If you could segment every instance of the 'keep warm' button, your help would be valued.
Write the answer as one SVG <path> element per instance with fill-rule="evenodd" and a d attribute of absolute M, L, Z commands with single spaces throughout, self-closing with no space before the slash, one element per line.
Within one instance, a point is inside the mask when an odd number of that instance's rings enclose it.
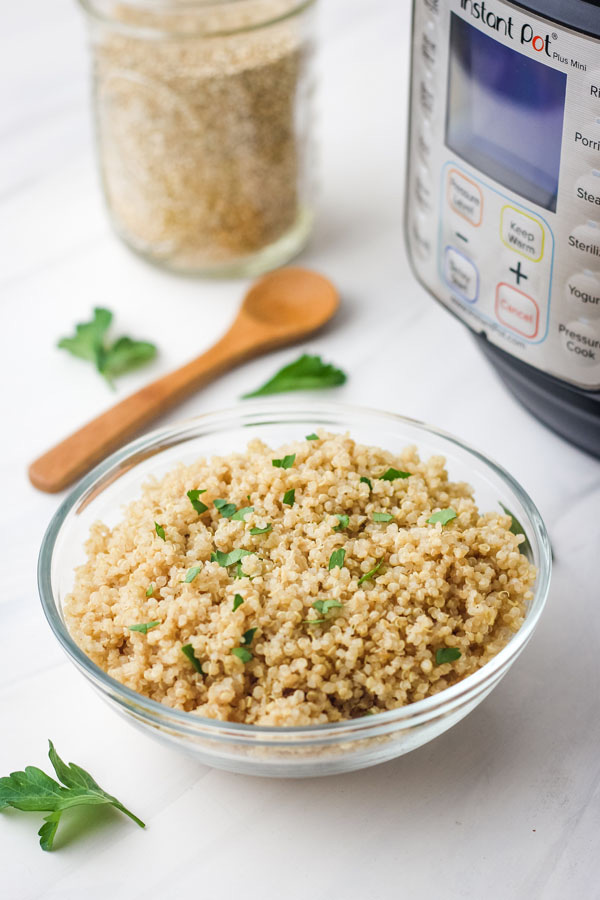
<path fill-rule="evenodd" d="M 506 246 L 528 259 L 534 262 L 541 260 L 544 248 L 544 230 L 538 220 L 509 206 L 503 206 L 501 216 L 501 233 L 502 239 Z"/>
<path fill-rule="evenodd" d="M 444 275 L 447 283 L 452 288 L 465 300 L 471 303 L 475 302 L 478 295 L 479 279 L 478 270 L 468 258 L 452 247 L 447 247 L 445 251 L 444 266 Z"/>
<path fill-rule="evenodd" d="M 537 336 L 539 325 L 539 309 L 537 303 L 530 297 L 521 291 L 506 283 L 501 283 L 497 285 L 495 309 L 497 320 L 518 335 L 531 339 Z"/>

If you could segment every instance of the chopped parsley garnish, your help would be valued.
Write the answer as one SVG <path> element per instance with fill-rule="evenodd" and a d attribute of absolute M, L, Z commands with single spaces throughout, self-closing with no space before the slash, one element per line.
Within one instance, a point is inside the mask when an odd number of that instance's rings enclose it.
<path fill-rule="evenodd" d="M 313 625 L 317 625 L 322 624 L 326 622 L 326 618 L 322 618 L 318 619 L 307 619 L 303 620 L 303 623 L 306 624 Z"/>
<path fill-rule="evenodd" d="M 367 477 L 365 476 L 361 476 L 359 481 L 368 485 L 370 491 L 372 491 L 372 484 L 371 480 Z"/>
<path fill-rule="evenodd" d="M 372 517 L 374 522 L 388 522 L 392 521 L 395 517 L 391 514 L 382 512 L 374 512 Z"/>
<path fill-rule="evenodd" d="M 246 575 L 243 571 L 241 562 L 238 562 L 235 567 L 234 580 L 240 580 L 238 579 L 248 578 L 251 582 L 255 576 Z"/>
<path fill-rule="evenodd" d="M 107 342 L 106 336 L 113 318 L 112 311 L 97 306 L 94 310 L 94 317 L 90 322 L 76 324 L 74 336 L 62 338 L 58 343 L 58 347 L 69 351 L 72 355 L 93 363 L 100 374 L 104 376 L 111 388 L 115 377 L 137 368 L 153 359 L 157 352 L 156 346 L 150 342 L 134 340 L 124 336 L 111 343 Z"/>
<path fill-rule="evenodd" d="M 295 503 L 295 489 L 293 488 L 288 490 L 284 493 L 283 500 L 283 504 L 291 506 Z"/>
<path fill-rule="evenodd" d="M 191 662 L 195 669 L 199 674 L 204 675 L 201 663 L 200 662 L 195 655 L 193 647 L 191 644 L 186 644 L 181 647 L 181 651 L 187 658 Z"/>
<path fill-rule="evenodd" d="M 296 458 L 296 454 L 291 454 L 279 459 L 272 459 L 272 466 L 279 468 L 288 469 L 293 466 Z"/>
<path fill-rule="evenodd" d="M 240 562 L 245 556 L 252 555 L 252 551 L 238 548 L 228 553 L 217 550 L 211 554 L 210 560 L 218 562 L 219 565 L 226 568 Z"/>
<path fill-rule="evenodd" d="M 441 509 L 430 516 L 427 521 L 428 524 L 432 524 L 441 523 L 442 526 L 446 524 L 457 517 L 456 511 L 451 507 L 449 508 Z"/>
<path fill-rule="evenodd" d="M 237 508 L 236 504 L 223 499 L 216 499 L 212 502 L 215 507 L 223 517 L 236 521 L 243 521 L 246 515 L 254 511 L 254 506 L 249 506 L 238 509 Z"/>
<path fill-rule="evenodd" d="M 311 433 L 304 438 L 308 441 L 320 440 L 319 436 L 315 433 Z"/>
<path fill-rule="evenodd" d="M 154 587 L 156 586 L 153 583 L 149 584 L 146 590 L 146 597 L 152 597 L 154 592 Z"/>
<path fill-rule="evenodd" d="M 189 569 L 184 580 L 185 583 L 189 583 L 193 582 L 201 570 L 202 566 L 194 566 Z"/>
<path fill-rule="evenodd" d="M 517 536 L 523 535 L 526 539 L 518 546 L 521 553 L 527 556 L 531 556 L 531 546 L 526 534 L 520 522 L 509 509 L 500 502 L 499 503 L 505 514 L 511 517 L 511 523 L 510 532 Z"/>
<path fill-rule="evenodd" d="M 388 481 L 392 481 L 398 479 L 405 479 L 410 477 L 411 473 L 390 467 L 386 471 L 383 475 L 379 476 L 380 480 Z"/>
<path fill-rule="evenodd" d="M 345 514 L 336 514 L 337 519 L 339 520 L 337 525 L 333 527 L 333 532 L 340 532 L 347 528 L 349 524 L 349 516 Z"/>
<path fill-rule="evenodd" d="M 227 501 L 223 499 L 214 499 L 213 504 L 222 516 L 226 518 L 230 518 L 236 513 L 237 509 L 236 504 Z"/>
<path fill-rule="evenodd" d="M 436 665 L 440 665 L 458 660 L 462 656 L 461 651 L 456 648 L 446 647 L 437 650 L 435 657 Z"/>
<path fill-rule="evenodd" d="M 202 514 L 208 510 L 208 506 L 198 499 L 200 495 L 206 492 L 206 489 L 201 490 L 199 489 L 197 490 L 191 490 L 187 492 L 187 496 L 189 499 L 194 509 L 198 514 Z"/>
<path fill-rule="evenodd" d="M 272 524 L 270 523 L 262 528 L 258 527 L 254 527 L 250 529 L 250 535 L 261 535 L 269 533 L 272 529 Z"/>
<path fill-rule="evenodd" d="M 257 629 L 256 627 L 249 629 L 243 634 L 241 639 L 241 643 L 247 646 L 251 644 Z"/>
<path fill-rule="evenodd" d="M 155 530 L 157 535 L 164 541 L 166 541 L 165 532 L 164 527 L 161 525 L 155 522 Z"/>
<path fill-rule="evenodd" d="M 41 849 L 48 851 L 52 850 L 55 836 L 63 812 L 75 806 L 92 805 L 90 806 L 111 805 L 128 816 L 141 827 L 145 827 L 144 823 L 113 796 L 105 792 L 86 770 L 73 763 L 66 764 L 58 755 L 52 742 L 49 740 L 49 757 L 60 783 L 35 766 L 27 766 L 24 771 L 18 771 L 0 779 L 0 810 L 9 807 L 25 811 L 42 811 L 50 813 L 44 817 L 44 823 L 38 831 Z"/>
<path fill-rule="evenodd" d="M 341 385 L 346 381 L 345 373 L 331 364 L 324 363 L 319 355 L 303 354 L 295 361 L 283 367 L 269 380 L 258 389 L 242 396 L 246 398 L 299 390 L 310 390 L 319 389 Z"/>
<path fill-rule="evenodd" d="M 129 631 L 137 632 L 141 633 L 145 635 L 150 630 L 156 627 L 162 623 L 158 620 L 147 623 L 139 624 L 128 626 Z"/>
<path fill-rule="evenodd" d="M 375 567 L 360 577 L 358 581 L 358 586 L 362 585 L 366 581 L 372 579 L 373 577 L 379 570 L 383 564 L 384 560 L 382 558 L 375 566 Z"/>
<path fill-rule="evenodd" d="M 234 598 L 233 605 L 233 611 L 235 612 L 244 602 L 244 600 L 240 594 L 236 593 Z"/>
<path fill-rule="evenodd" d="M 231 653 L 241 660 L 244 663 L 248 663 L 253 659 L 253 655 L 247 648 L 243 647 L 236 647 L 231 649 Z"/>
<path fill-rule="evenodd" d="M 345 555 L 346 551 L 342 548 L 332 551 L 329 561 L 328 567 L 330 571 L 337 567 L 342 568 L 344 564 Z"/>
<path fill-rule="evenodd" d="M 231 517 L 232 521 L 244 521 L 245 516 L 250 513 L 255 511 L 253 506 L 247 506 L 249 507 L 244 507 L 238 510 Z"/>
<path fill-rule="evenodd" d="M 321 615 L 325 616 L 331 609 L 336 608 L 342 608 L 343 604 L 339 600 L 333 599 L 327 599 L 325 600 L 316 600 L 312 605 Z"/>

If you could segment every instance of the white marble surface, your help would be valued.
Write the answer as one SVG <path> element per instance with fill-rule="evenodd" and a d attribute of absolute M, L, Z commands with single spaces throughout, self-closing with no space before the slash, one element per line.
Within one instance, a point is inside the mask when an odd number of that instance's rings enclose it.
<path fill-rule="evenodd" d="M 346 367 L 351 377 L 335 397 L 417 416 L 461 435 L 504 463 L 533 495 L 548 523 L 556 556 L 551 600 L 533 642 L 493 695 L 462 723 L 425 748 L 375 769 L 313 781 L 260 780 L 212 771 L 146 739 L 106 708 L 66 660 L 42 618 L 34 572 L 41 535 L 61 498 L 39 494 L 26 482 L 25 463 L 53 442 L 115 400 L 94 371 L 55 349 L 55 341 L 99 303 L 115 309 L 120 330 L 159 339 L 162 354 L 153 367 L 119 381 L 119 397 L 210 345 L 232 317 L 244 283 L 183 281 L 157 271 L 132 256 L 111 233 L 102 206 L 92 151 L 83 24 L 72 0 L 18 0 L 0 13 L 0 265 L 2 390 L 1 513 L 3 590 L 0 594 L 0 774 L 28 764 L 47 765 L 45 739 L 52 737 L 61 753 L 81 763 L 149 823 L 146 832 L 108 812 L 78 839 L 66 823 L 53 854 L 43 854 L 37 843 L 38 814 L 0 813 L 0 894 L 8 899 L 187 897 L 379 900 L 383 898 L 545 898 L 600 898 L 600 699 L 600 596 L 597 561 L 600 532 L 600 464 L 543 428 L 508 395 L 462 328 L 420 289 L 409 272 L 401 231 L 409 33 L 409 0 L 323 0 L 321 217 L 312 243 L 301 260 L 330 274 L 342 291 L 345 306 L 335 326 L 306 345 Z M 247 385 L 257 383 L 296 353 L 287 349 L 229 374 L 184 405 L 174 418 L 232 404 Z"/>

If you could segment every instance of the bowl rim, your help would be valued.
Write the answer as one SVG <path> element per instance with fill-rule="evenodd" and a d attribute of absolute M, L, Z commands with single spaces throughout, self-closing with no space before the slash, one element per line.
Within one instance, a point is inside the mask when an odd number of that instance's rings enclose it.
<path fill-rule="evenodd" d="M 411 726 L 413 719 L 432 718 L 444 707 L 444 712 L 479 694 L 489 682 L 494 683 L 525 647 L 537 625 L 548 596 L 552 567 L 552 552 L 546 527 L 537 507 L 527 492 L 505 468 L 481 451 L 448 432 L 413 418 L 382 410 L 334 401 L 285 401 L 280 398 L 260 399 L 224 409 L 213 410 L 153 430 L 130 442 L 97 465 L 73 487 L 53 515 L 42 539 L 37 566 L 38 587 L 42 608 L 52 631 L 70 660 L 105 693 L 116 694 L 119 702 L 128 701 L 135 706 L 138 715 L 143 711 L 151 719 L 168 719 L 170 728 L 177 722 L 187 730 L 214 732 L 215 736 L 224 730 L 239 737 L 296 736 L 325 738 L 330 732 L 363 730 L 398 722 Z M 54 547 L 69 513 L 129 459 L 169 439 L 180 437 L 183 444 L 187 433 L 201 438 L 198 428 L 214 426 L 235 419 L 235 427 L 256 425 L 310 422 L 318 426 L 318 416 L 339 416 L 352 423 L 352 417 L 368 416 L 417 429 L 427 435 L 444 439 L 499 477 L 520 502 L 527 514 L 529 529 L 526 536 L 538 546 L 539 562 L 533 600 L 521 627 L 501 650 L 478 670 L 450 687 L 411 704 L 354 719 L 300 726 L 256 725 L 219 720 L 176 709 L 149 698 L 120 683 L 92 661 L 74 641 L 63 620 L 54 596 L 51 577 Z M 162 449 L 169 450 L 174 444 L 168 444 Z"/>

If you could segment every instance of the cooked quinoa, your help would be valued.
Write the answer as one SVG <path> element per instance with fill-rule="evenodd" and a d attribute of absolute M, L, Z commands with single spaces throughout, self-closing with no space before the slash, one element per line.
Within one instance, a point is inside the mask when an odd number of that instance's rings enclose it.
<path fill-rule="evenodd" d="M 489 661 L 522 625 L 536 571 L 518 545 L 525 539 L 510 532 L 512 517 L 498 512 L 479 513 L 469 484 L 450 482 L 441 455 L 421 461 L 414 446 L 396 454 L 355 443 L 349 436 L 320 432 L 318 440 L 305 440 L 274 450 L 255 439 L 244 452 L 180 465 L 161 480 L 150 480 L 113 529 L 96 522 L 87 543 L 87 562 L 77 569 L 73 591 L 65 600 L 66 622 L 76 642 L 97 665 L 124 685 L 170 707 L 225 721 L 282 726 L 338 721 L 409 704 L 449 687 Z M 449 509 L 457 514 L 446 523 L 428 521 L 437 511 Z M 440 663 L 440 650 L 453 647 L 461 657 Z M 237 562 L 224 555 L 236 550 L 249 551 Z M 146 632 L 129 630 L 132 625 L 151 625 Z M 231 511 L 248 509 L 234 519 Z"/>

